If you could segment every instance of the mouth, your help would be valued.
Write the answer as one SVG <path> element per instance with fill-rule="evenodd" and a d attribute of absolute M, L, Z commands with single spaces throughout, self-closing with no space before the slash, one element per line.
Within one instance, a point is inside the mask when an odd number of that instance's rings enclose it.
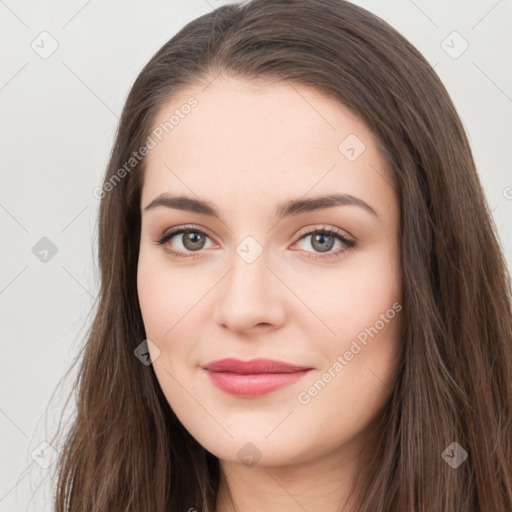
<path fill-rule="evenodd" d="M 225 392 L 237 396 L 254 397 L 264 395 L 293 384 L 306 375 L 312 368 L 266 359 L 257 359 L 246 362 L 230 358 L 211 362 L 201 368 L 207 373 L 211 381 L 216 387 Z"/>

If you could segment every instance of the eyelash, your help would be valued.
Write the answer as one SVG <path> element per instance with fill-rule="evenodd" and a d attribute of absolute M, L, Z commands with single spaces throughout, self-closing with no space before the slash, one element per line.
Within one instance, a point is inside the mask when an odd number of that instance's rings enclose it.
<path fill-rule="evenodd" d="M 310 235 L 319 234 L 331 236 L 345 244 L 346 247 L 335 252 L 321 253 L 312 253 L 318 256 L 306 256 L 310 259 L 328 259 L 340 256 L 348 250 L 356 245 L 355 241 L 344 236 L 339 230 L 322 227 L 322 228 L 311 230 L 301 234 L 297 240 L 298 241 L 303 239 Z M 209 234 L 203 230 L 191 225 L 187 225 L 164 232 L 153 241 L 159 245 L 163 245 L 176 235 L 188 232 L 198 233 L 211 238 Z M 194 259 L 197 255 L 193 253 L 185 253 L 181 251 L 176 251 L 166 246 L 165 245 L 165 250 L 173 256 L 181 258 L 190 258 Z"/>

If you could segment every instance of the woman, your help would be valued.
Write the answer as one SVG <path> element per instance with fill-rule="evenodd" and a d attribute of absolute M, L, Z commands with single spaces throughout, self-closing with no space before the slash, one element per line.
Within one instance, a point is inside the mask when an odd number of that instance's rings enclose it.
<path fill-rule="evenodd" d="M 512 322 L 509 277 L 463 127 L 444 86 L 419 52 L 383 20 L 342 0 L 254 0 L 246 4 L 224 6 L 189 23 L 156 53 L 138 76 L 127 99 L 103 185 L 96 193 L 101 200 L 99 223 L 100 298 L 80 366 L 76 417 L 69 430 L 60 456 L 55 511 L 158 511 L 338 510 L 349 511 L 512 511 Z"/>

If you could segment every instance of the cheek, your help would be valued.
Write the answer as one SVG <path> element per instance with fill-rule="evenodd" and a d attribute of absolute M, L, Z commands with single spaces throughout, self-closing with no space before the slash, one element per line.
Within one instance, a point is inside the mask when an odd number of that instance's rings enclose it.
<path fill-rule="evenodd" d="M 371 327 L 397 302 L 401 303 L 402 295 L 401 273 L 397 251 L 383 248 L 348 259 L 332 271 L 314 274 L 316 278 L 302 277 L 297 281 L 296 290 L 300 285 L 301 295 L 315 316 L 305 315 L 309 322 L 314 322 L 322 332 L 322 338 L 328 342 L 326 348 L 328 352 L 342 348 L 344 343 Z M 389 313 L 394 317 L 394 309 Z M 332 336 L 325 336 L 330 332 Z"/>
<path fill-rule="evenodd" d="M 159 352 L 157 359 L 152 357 L 154 369 L 161 386 L 169 401 L 179 388 L 178 382 L 183 382 L 198 363 L 196 351 L 197 341 L 201 339 L 200 330 L 204 322 L 202 309 L 208 303 L 200 300 L 207 291 L 204 281 L 197 278 L 197 268 L 195 275 L 192 267 L 177 269 L 171 265 L 163 254 L 153 248 L 141 248 L 137 276 L 138 297 L 146 335 L 158 348 Z M 173 379 L 171 375 L 179 380 Z"/>
<path fill-rule="evenodd" d="M 139 302 L 147 337 L 150 338 L 160 338 L 171 326 L 170 312 L 175 310 L 174 306 L 176 301 L 175 295 L 170 287 L 166 286 L 166 276 L 160 272 L 158 266 L 147 264 L 143 257 L 139 261 L 137 282 Z"/>
<path fill-rule="evenodd" d="M 147 336 L 151 339 L 151 336 L 163 340 L 171 337 L 173 331 L 192 305 L 196 303 L 199 292 L 198 285 L 194 286 L 199 280 L 192 275 L 189 276 L 188 271 L 181 271 L 171 267 L 164 255 L 158 253 L 164 249 L 153 250 L 141 248 L 138 265 L 137 280 L 138 297 Z"/>
<path fill-rule="evenodd" d="M 183 329 L 188 326 L 186 314 L 190 307 L 198 300 L 191 296 L 195 294 L 190 289 L 190 281 L 182 277 L 180 272 L 172 271 L 166 263 L 164 258 L 152 251 L 142 248 L 140 252 L 137 276 L 137 285 L 139 301 L 146 336 L 155 346 L 150 345 L 150 350 L 153 368 L 161 389 L 169 404 L 180 410 L 192 406 L 188 401 L 182 383 L 187 383 L 187 388 L 193 387 L 188 375 L 189 367 L 183 361 L 193 362 L 192 352 L 194 348 L 190 340 L 195 338 L 192 332 L 185 333 Z"/>
<path fill-rule="evenodd" d="M 391 251 L 387 248 L 379 251 L 369 252 L 362 258 L 347 260 L 347 264 L 314 282 L 304 281 L 304 288 L 315 288 L 316 293 L 312 293 L 312 289 L 304 291 L 310 299 L 308 305 L 318 316 L 302 316 L 302 329 L 311 332 L 314 326 L 318 334 L 311 349 L 321 354 L 322 366 L 316 377 L 305 384 L 303 402 L 316 402 L 316 407 L 339 408 L 342 402 L 345 411 L 350 409 L 356 417 L 370 417 L 376 410 L 392 389 L 402 346 L 402 287 L 398 251 Z"/>
<path fill-rule="evenodd" d="M 401 304 L 396 301 L 391 304 L 383 295 L 380 300 L 373 299 L 372 305 L 363 304 L 363 311 L 340 315 L 337 323 L 332 319 L 337 336 L 325 336 L 321 339 L 323 348 L 315 347 L 322 352 L 323 364 L 311 379 L 305 381 L 296 398 L 300 404 L 296 418 L 312 439 L 317 439 L 315 449 L 319 452 L 327 453 L 335 446 L 343 444 L 367 428 L 382 408 L 394 389 L 402 351 L 402 314 Z M 293 429 L 281 433 L 286 436 L 294 436 Z M 379 318 L 381 311 L 385 314 L 386 321 Z"/>

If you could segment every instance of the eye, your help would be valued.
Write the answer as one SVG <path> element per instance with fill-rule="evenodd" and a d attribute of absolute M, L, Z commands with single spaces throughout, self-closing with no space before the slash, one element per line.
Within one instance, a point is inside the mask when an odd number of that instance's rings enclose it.
<path fill-rule="evenodd" d="M 339 256 L 344 253 L 349 249 L 355 246 L 356 242 L 352 239 L 343 234 L 340 230 L 336 229 L 322 227 L 308 232 L 300 237 L 297 243 L 298 243 L 310 238 L 311 241 L 304 243 L 306 252 L 308 247 L 312 247 L 317 253 L 311 253 L 306 257 L 313 259 L 321 259 Z M 335 245 L 337 241 L 341 247 L 335 251 L 330 251 Z"/>
<path fill-rule="evenodd" d="M 207 233 L 202 230 L 198 229 L 193 226 L 185 226 L 167 231 L 166 231 L 155 240 L 155 244 L 164 245 L 166 251 L 177 257 L 190 257 L 194 258 L 195 254 L 187 254 L 187 252 L 197 252 L 205 248 L 205 243 L 207 238 L 210 238 Z M 178 242 L 178 250 L 175 250 L 168 246 L 173 238 L 176 238 Z"/>

